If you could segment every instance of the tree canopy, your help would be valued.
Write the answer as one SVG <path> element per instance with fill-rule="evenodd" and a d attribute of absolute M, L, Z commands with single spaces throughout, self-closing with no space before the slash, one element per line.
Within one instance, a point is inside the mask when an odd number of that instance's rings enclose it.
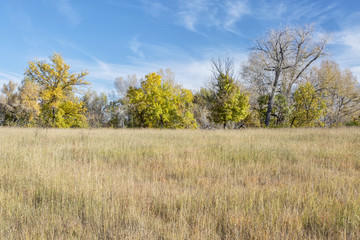
<path fill-rule="evenodd" d="M 25 96 L 24 102 L 30 105 L 34 105 L 34 109 L 39 109 L 39 123 L 41 126 L 62 127 L 82 127 L 87 125 L 85 115 L 84 117 L 85 109 L 83 104 L 75 94 L 76 88 L 78 86 L 82 86 L 90 84 L 85 79 L 88 73 L 87 71 L 83 71 L 80 73 L 70 73 L 70 66 L 64 62 L 63 58 L 60 54 L 56 53 L 50 57 L 50 63 L 40 60 L 30 61 L 28 67 L 25 72 L 25 78 L 23 82 L 23 87 L 27 90 Z M 37 99 L 34 98 L 35 95 Z"/>
<path fill-rule="evenodd" d="M 321 98 L 321 93 L 315 89 L 315 88 L 310 82 L 306 82 L 298 87 L 294 94 L 294 105 L 292 113 L 291 122 L 291 126 L 298 127 L 308 127 L 321 126 L 325 125 L 321 122 L 321 118 L 325 116 L 326 110 L 326 104 L 325 100 Z"/>
<path fill-rule="evenodd" d="M 209 119 L 213 122 L 217 124 L 222 124 L 225 129 L 229 122 L 238 122 L 246 118 L 249 113 L 249 99 L 248 94 L 242 91 L 240 86 L 234 75 L 234 70 L 233 59 L 229 58 L 222 59 L 214 60 L 213 59 L 212 64 L 213 78 L 208 87 L 209 93 L 207 99 L 209 103 L 209 108 L 210 114 Z"/>
<path fill-rule="evenodd" d="M 130 105 L 130 111 L 132 126 L 137 127 L 166 128 L 196 128 L 196 122 L 190 110 L 193 98 L 192 92 L 170 81 L 162 81 L 162 78 L 159 74 L 151 73 L 145 76 L 145 80 L 142 81 L 140 87 L 136 87 L 130 86 L 127 95 Z"/>
<path fill-rule="evenodd" d="M 265 125 L 269 127 L 270 123 L 272 110 L 276 94 L 280 91 L 288 100 L 291 96 L 291 91 L 293 87 L 305 73 L 308 68 L 318 59 L 324 56 L 328 37 L 314 38 L 314 30 L 312 26 L 304 26 L 302 27 L 287 27 L 269 31 L 265 36 L 256 40 L 256 45 L 252 48 L 252 52 L 249 56 L 248 62 L 244 65 L 242 73 L 243 77 L 252 85 L 264 94 L 269 96 L 265 120 Z"/>

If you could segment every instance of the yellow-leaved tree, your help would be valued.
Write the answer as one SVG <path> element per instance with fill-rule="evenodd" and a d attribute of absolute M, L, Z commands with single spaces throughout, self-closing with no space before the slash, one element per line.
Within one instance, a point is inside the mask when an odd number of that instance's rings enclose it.
<path fill-rule="evenodd" d="M 291 126 L 296 127 L 309 127 L 322 126 L 325 124 L 319 120 L 324 116 L 326 112 L 326 102 L 322 97 L 320 92 L 316 90 L 314 86 L 310 82 L 306 82 L 298 87 L 294 94 L 294 104 L 290 122 Z"/>
<path fill-rule="evenodd" d="M 62 55 L 55 52 L 50 58 L 50 63 L 39 60 L 29 62 L 29 65 L 25 72 L 26 77 L 23 84 L 25 86 L 29 86 L 27 89 L 32 92 L 32 97 L 36 89 L 38 99 L 30 98 L 29 95 L 24 93 L 25 102 L 33 107 L 30 108 L 34 109 L 34 115 L 37 111 L 39 113 L 38 117 L 39 125 L 47 127 L 59 127 L 63 128 L 74 127 L 85 127 L 86 125 L 85 108 L 79 98 L 75 96 L 76 87 L 90 84 L 85 79 L 88 73 L 87 71 L 82 71 L 79 73 L 69 73 L 70 66 L 64 62 Z M 32 106 L 38 104 L 38 107 Z"/>
<path fill-rule="evenodd" d="M 184 89 L 177 85 L 171 81 L 162 81 L 161 75 L 155 73 L 151 73 L 145 76 L 145 80 L 141 82 L 141 87 L 130 87 L 127 93 L 127 98 L 129 99 L 130 107 L 131 126 L 136 127 L 165 128 L 196 128 L 196 122 L 190 110 L 193 98 L 193 96 L 190 90 Z"/>

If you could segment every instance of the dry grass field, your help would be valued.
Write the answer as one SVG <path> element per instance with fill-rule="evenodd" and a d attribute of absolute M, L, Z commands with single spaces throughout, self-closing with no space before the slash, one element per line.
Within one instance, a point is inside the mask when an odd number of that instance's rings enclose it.
<path fill-rule="evenodd" d="M 231 131 L 171 130 L 114 130 L 110 129 L 80 130 L 0 128 L 0 239 L 360 239 L 360 128 L 325 129 L 255 129 Z"/>

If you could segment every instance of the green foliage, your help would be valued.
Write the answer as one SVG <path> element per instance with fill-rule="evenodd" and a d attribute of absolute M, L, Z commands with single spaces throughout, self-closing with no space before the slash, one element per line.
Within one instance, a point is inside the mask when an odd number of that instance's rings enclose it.
<path fill-rule="evenodd" d="M 209 107 L 210 113 L 209 119 L 213 122 L 217 124 L 221 124 L 226 127 L 227 123 L 232 122 L 238 122 L 242 120 L 248 116 L 250 112 L 249 107 L 249 97 L 246 93 L 241 91 L 240 87 L 236 84 L 235 80 L 227 75 L 220 73 L 216 79 L 216 81 L 210 91 L 209 101 L 211 106 Z"/>
<path fill-rule="evenodd" d="M 290 112 L 290 108 L 288 102 L 287 102 L 285 97 L 281 94 L 277 94 L 274 99 L 274 103 L 271 114 L 272 117 L 270 122 L 270 126 L 273 127 L 280 127 L 285 126 L 287 125 L 287 121 L 289 117 Z M 260 121 L 262 125 L 265 125 L 266 114 L 269 100 L 269 95 L 263 95 L 259 97 L 257 102 L 258 104 L 257 110 Z"/>
<path fill-rule="evenodd" d="M 319 120 L 325 115 L 326 111 L 326 102 L 322 98 L 320 92 L 316 91 L 314 87 L 309 81 L 304 84 L 300 85 L 294 94 L 294 104 L 292 113 L 291 126 L 298 127 L 307 127 L 322 126 L 325 124 Z"/>
<path fill-rule="evenodd" d="M 151 73 L 146 76 L 144 81 L 142 81 L 140 87 L 130 87 L 127 93 L 127 98 L 129 99 L 130 107 L 129 111 L 131 120 L 131 126 L 136 127 L 165 128 L 196 128 L 196 122 L 191 112 L 189 111 L 193 98 L 191 91 L 184 89 L 170 81 L 161 82 L 161 76 L 155 73 Z"/>
<path fill-rule="evenodd" d="M 54 55 L 50 57 L 51 63 L 47 63 L 44 61 L 38 61 L 29 62 L 29 65 L 25 72 L 26 80 L 24 84 L 32 85 L 34 87 L 30 90 L 34 93 L 37 92 L 38 99 L 29 99 L 25 101 L 33 107 L 34 113 L 39 112 L 39 122 L 41 126 L 52 127 L 60 127 L 64 128 L 73 127 L 82 127 L 86 126 L 86 117 L 83 115 L 85 111 L 83 105 L 75 96 L 76 86 L 81 86 L 90 84 L 84 79 L 88 73 L 85 70 L 78 74 L 69 72 L 70 66 L 66 64 L 60 54 L 55 53 Z"/>
<path fill-rule="evenodd" d="M 352 120 L 347 123 L 346 122 L 346 126 L 360 126 L 360 116 L 356 117 L 355 116 Z"/>

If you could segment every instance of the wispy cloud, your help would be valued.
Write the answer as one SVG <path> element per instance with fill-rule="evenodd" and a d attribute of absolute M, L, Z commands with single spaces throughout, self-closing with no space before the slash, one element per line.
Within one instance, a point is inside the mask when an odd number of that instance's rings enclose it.
<path fill-rule="evenodd" d="M 237 32 L 234 25 L 237 22 L 245 15 L 250 14 L 250 9 L 248 8 L 248 4 L 246 0 L 226 0 L 222 2 L 211 0 L 178 0 L 178 6 L 177 15 L 180 19 L 180 23 L 186 28 L 192 31 L 196 32 L 201 27 L 214 27 L 219 28 L 224 30 L 236 33 Z"/>
<path fill-rule="evenodd" d="M 201 27 L 215 27 L 227 31 L 239 34 L 239 24 L 245 16 L 255 19 L 266 21 L 270 20 L 279 21 L 288 24 L 296 24 L 301 21 L 311 23 L 315 22 L 319 24 L 333 17 L 339 12 L 335 10 L 338 4 L 332 3 L 317 2 L 307 0 L 298 2 L 284 1 L 265 1 L 265 0 L 253 2 L 246 0 L 225 0 L 221 1 L 213 0 L 178 0 L 178 9 L 175 10 L 180 20 L 180 24 L 189 30 L 196 32 L 201 31 Z"/>
<path fill-rule="evenodd" d="M 360 26 L 355 26 L 353 27 L 348 27 L 334 34 L 334 36 L 330 46 L 333 52 L 333 58 L 344 68 L 348 68 L 352 71 L 360 82 L 360 45 L 359 47 L 360 39 Z"/>
<path fill-rule="evenodd" d="M 337 39 L 337 43 L 345 45 L 351 48 L 351 50 L 356 52 L 360 52 L 360 28 L 358 29 L 351 29 L 345 30 L 341 32 L 336 34 Z"/>
<path fill-rule="evenodd" d="M 360 85 L 360 66 L 354 66 L 356 67 L 351 67 L 350 69 L 354 75 L 355 76 L 356 76 L 358 82 Z"/>
<path fill-rule="evenodd" d="M 23 75 L 17 73 L 2 71 L 0 69 L 0 88 L 2 88 L 3 84 L 5 84 L 9 82 L 10 81 L 18 83 L 20 83 L 23 78 Z"/>
<path fill-rule="evenodd" d="M 140 35 L 136 35 L 136 36 L 132 38 L 129 42 L 129 47 L 133 54 L 128 56 L 128 58 L 131 62 L 138 63 L 149 61 L 156 61 L 159 59 L 167 59 L 178 60 L 180 59 L 185 60 L 189 60 L 189 54 L 185 50 L 180 47 L 168 43 L 160 42 L 146 42 L 142 40 Z"/>
<path fill-rule="evenodd" d="M 183 26 L 192 31 L 196 31 L 196 25 L 199 21 L 199 17 L 203 14 L 203 17 L 209 8 L 209 1 L 205 0 L 180 0 L 179 3 L 179 8 L 177 13 Z"/>
<path fill-rule="evenodd" d="M 141 0 L 147 12 L 149 12 L 153 17 L 157 17 L 161 15 L 163 12 L 168 11 L 168 8 L 163 5 L 163 4 L 158 1 L 146 0 Z"/>
<path fill-rule="evenodd" d="M 151 72 L 156 72 L 160 69 L 171 69 L 175 74 L 175 81 L 190 89 L 195 89 L 201 87 L 209 78 L 211 74 L 210 69 L 210 62 L 207 60 L 195 60 L 187 62 L 172 62 L 164 61 L 153 63 L 148 63 L 146 62 L 134 64 L 120 64 L 108 63 L 103 61 L 93 62 L 87 62 L 68 59 L 68 61 L 74 71 L 80 71 L 85 65 L 89 72 L 88 79 L 92 84 L 93 88 L 98 91 L 109 91 L 114 90 L 114 82 L 116 78 L 121 76 L 125 77 L 129 75 L 136 74 L 140 79 Z"/>
<path fill-rule="evenodd" d="M 316 2 L 311 1 L 311 2 L 305 1 L 307 2 L 298 2 L 295 4 L 291 6 L 291 14 L 287 13 L 291 20 L 304 20 L 302 19 L 316 20 L 317 23 L 324 21 L 332 16 L 332 12 L 331 11 L 338 5 L 334 3 L 330 4 L 326 3 L 327 4 L 323 4 Z"/>
<path fill-rule="evenodd" d="M 55 0 L 54 3 L 56 7 L 58 12 L 67 19 L 68 22 L 74 26 L 76 26 L 80 24 L 81 20 L 81 18 L 79 14 L 73 7 L 71 3 L 71 0 Z"/>
<path fill-rule="evenodd" d="M 303 23 L 310 22 L 315 22 L 318 24 L 328 19 L 333 17 L 334 14 L 338 14 L 335 10 L 338 4 L 324 2 L 304 0 L 306 1 L 283 1 L 285 0 L 267 1 L 263 0 L 259 3 L 257 2 L 252 4 L 252 17 L 262 20 L 279 20 L 284 23 L 289 24 L 296 24 L 299 20 Z"/>
<path fill-rule="evenodd" d="M 130 42 L 129 40 L 129 46 L 133 53 L 135 53 L 137 57 L 142 58 L 144 58 L 144 53 L 139 49 L 141 48 L 141 44 L 138 40 L 138 36 L 136 36 L 132 38 Z"/>
<path fill-rule="evenodd" d="M 242 1 L 227 1 L 226 4 L 226 11 L 227 13 L 225 25 L 227 26 L 231 26 L 232 25 L 242 17 L 245 15 L 250 13 L 250 11 L 246 2 Z"/>
<path fill-rule="evenodd" d="M 238 34 L 240 34 L 235 25 L 242 17 L 251 13 L 251 12 L 248 6 L 248 3 L 244 1 L 227 1 L 226 4 L 226 17 L 224 21 L 224 28 L 229 31 Z"/>
<path fill-rule="evenodd" d="M 110 91 L 114 89 L 113 85 L 115 78 L 135 74 L 140 78 L 151 72 L 156 72 L 160 69 L 171 69 L 175 74 L 175 81 L 181 84 L 188 89 L 197 89 L 204 85 L 211 78 L 211 64 L 210 59 L 222 56 L 221 53 L 230 52 L 229 49 L 224 48 L 214 49 L 202 49 L 203 55 L 197 58 L 194 58 L 178 49 L 172 49 L 160 45 L 158 46 L 150 44 L 151 47 L 142 49 L 143 51 L 155 48 L 161 49 L 163 48 L 167 53 L 164 58 L 156 60 L 147 58 L 138 59 L 134 59 L 125 64 L 107 62 L 92 56 L 88 61 L 81 60 L 67 59 L 66 60 L 72 67 L 72 71 L 79 71 L 85 68 L 89 71 L 88 79 L 92 84 L 93 88 L 98 91 Z M 247 57 L 247 53 L 232 49 L 233 50 L 229 56 L 234 57 L 235 63 L 235 72 L 238 73 L 240 65 Z M 170 56 L 181 54 L 181 57 L 177 59 Z M 144 43 L 140 43 L 146 47 L 149 44 Z"/>

